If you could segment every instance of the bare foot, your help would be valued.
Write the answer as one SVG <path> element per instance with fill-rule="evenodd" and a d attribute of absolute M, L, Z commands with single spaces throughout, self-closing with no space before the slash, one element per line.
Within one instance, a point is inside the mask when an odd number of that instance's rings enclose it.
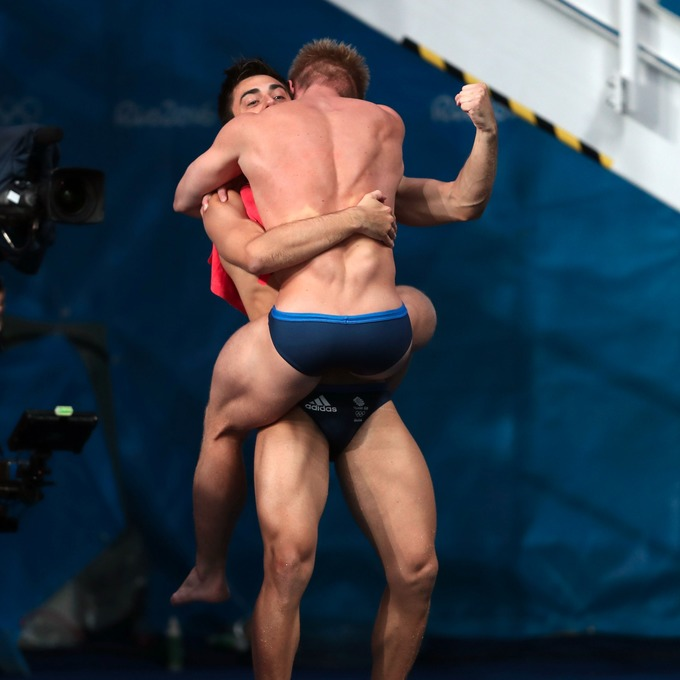
<path fill-rule="evenodd" d="M 198 601 L 213 603 L 221 602 L 227 600 L 230 596 L 229 588 L 223 571 L 219 570 L 201 576 L 195 566 L 179 588 L 170 598 L 171 604 L 175 606 Z"/>

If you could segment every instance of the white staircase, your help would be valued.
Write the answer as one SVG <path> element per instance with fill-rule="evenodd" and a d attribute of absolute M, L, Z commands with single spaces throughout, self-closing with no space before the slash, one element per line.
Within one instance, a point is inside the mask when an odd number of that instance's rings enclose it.
<path fill-rule="evenodd" d="M 424 57 L 443 68 L 446 64 L 488 84 L 493 93 L 509 100 L 512 110 L 531 121 L 552 124 L 558 137 L 578 149 L 593 151 L 603 165 L 680 212 L 680 19 L 651 0 L 431 0 L 329 0 L 335 5 L 399 42 L 414 42 Z"/>

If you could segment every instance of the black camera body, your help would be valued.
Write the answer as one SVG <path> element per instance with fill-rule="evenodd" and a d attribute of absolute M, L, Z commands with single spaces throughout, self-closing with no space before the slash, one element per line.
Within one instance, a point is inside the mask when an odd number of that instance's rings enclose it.
<path fill-rule="evenodd" d="M 52 410 L 27 410 L 23 412 L 8 440 L 9 449 L 14 452 L 19 451 L 29 454 L 9 459 L 0 454 L 0 532 L 15 532 L 18 528 L 18 518 L 10 513 L 14 504 L 32 505 L 43 499 L 43 488 L 52 484 L 48 463 L 53 451 L 71 451 L 79 455 L 98 421 L 96 414 L 91 412 L 74 412 L 71 407 L 59 406 Z"/>
<path fill-rule="evenodd" d="M 55 236 L 54 223 L 87 224 L 102 222 L 104 218 L 104 172 L 87 168 L 59 168 L 59 143 L 63 136 L 62 128 L 33 125 L 0 127 L 0 260 L 4 259 L 24 273 L 33 274 L 38 270 L 46 249 L 53 243 Z"/>
<path fill-rule="evenodd" d="M 0 191 L 0 223 L 14 219 L 32 220 L 36 218 L 71 224 L 86 224 L 102 222 L 104 215 L 103 193 L 104 189 L 104 175 L 102 171 L 85 168 L 55 168 L 50 173 L 46 180 L 38 184 L 25 179 L 14 179 Z"/>

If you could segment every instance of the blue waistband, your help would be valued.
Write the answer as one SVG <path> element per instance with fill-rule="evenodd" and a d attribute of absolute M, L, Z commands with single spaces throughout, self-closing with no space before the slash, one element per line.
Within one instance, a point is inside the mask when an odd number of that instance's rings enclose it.
<path fill-rule="evenodd" d="M 294 313 L 277 310 L 276 307 L 272 307 L 270 314 L 275 319 L 294 322 L 318 322 L 348 324 L 354 324 L 375 322 L 379 322 L 403 317 L 407 315 L 407 309 L 403 303 L 399 308 L 385 311 L 349 316 L 321 314 L 317 313 Z"/>

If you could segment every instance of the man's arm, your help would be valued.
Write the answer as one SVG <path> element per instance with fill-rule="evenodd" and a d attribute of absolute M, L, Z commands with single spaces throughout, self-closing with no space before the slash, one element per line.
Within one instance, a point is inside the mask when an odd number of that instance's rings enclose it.
<path fill-rule="evenodd" d="M 235 192 L 229 190 L 226 204 L 214 195 L 202 212 L 205 230 L 217 249 L 221 258 L 252 274 L 261 275 L 277 271 L 306 262 L 321 253 L 341 243 L 351 236 L 364 235 L 380 241 L 388 247 L 393 247 L 396 234 L 396 226 L 391 209 L 383 203 L 384 198 L 378 190 L 365 195 L 358 205 L 338 212 L 293 222 L 264 231 L 261 226 L 247 217 L 240 196 Z"/>
<path fill-rule="evenodd" d="M 395 212 L 399 222 L 412 226 L 429 226 L 460 221 L 467 221 L 479 218 L 489 202 L 496 173 L 498 145 L 497 138 L 497 125 L 488 88 L 484 83 L 475 83 L 464 86 L 456 98 L 457 105 L 468 114 L 476 128 L 475 140 L 469 157 L 455 180 L 446 182 L 430 179 L 403 178 L 397 191 Z"/>
<path fill-rule="evenodd" d="M 244 137 L 244 120 L 235 118 L 221 128 L 211 147 L 189 165 L 176 189 L 173 205 L 173 210 L 195 217 L 200 217 L 201 213 L 200 209 L 203 196 L 212 192 L 242 174 L 238 163 Z"/>
<path fill-rule="evenodd" d="M 235 286 L 249 320 L 253 320 L 268 314 L 275 302 L 278 295 L 278 283 L 274 277 L 270 277 L 266 282 L 238 267 L 220 258 L 221 265 Z"/>

